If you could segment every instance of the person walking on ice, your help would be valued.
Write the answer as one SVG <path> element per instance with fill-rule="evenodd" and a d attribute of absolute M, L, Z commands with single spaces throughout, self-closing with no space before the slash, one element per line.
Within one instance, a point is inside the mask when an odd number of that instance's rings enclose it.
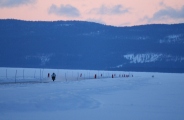
<path fill-rule="evenodd" d="M 52 75 L 52 80 L 54 81 L 56 77 L 56 74 L 54 72 Z"/>

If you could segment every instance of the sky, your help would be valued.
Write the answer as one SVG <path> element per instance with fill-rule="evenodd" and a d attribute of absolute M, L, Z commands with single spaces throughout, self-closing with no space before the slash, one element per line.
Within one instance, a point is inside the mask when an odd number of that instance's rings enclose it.
<path fill-rule="evenodd" d="M 130 26 L 148 24 L 167 24 L 184 23 L 184 0 L 108 0 L 110 1 L 104 0 L 0 0 L 0 19 L 16 19 L 32 21 L 45 21 L 68 20 L 73 20 L 88 21 L 95 22 L 108 25 L 117 26 Z"/>

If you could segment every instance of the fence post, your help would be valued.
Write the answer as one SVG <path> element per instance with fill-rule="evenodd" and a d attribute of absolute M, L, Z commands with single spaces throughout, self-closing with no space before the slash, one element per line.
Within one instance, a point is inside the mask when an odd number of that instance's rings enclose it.
<path fill-rule="evenodd" d="M 77 73 L 77 81 L 78 79 L 79 73 Z"/>
<path fill-rule="evenodd" d="M 57 76 L 59 76 L 60 72 L 58 68 L 57 71 Z"/>
<path fill-rule="evenodd" d="M 42 70 L 42 77 L 41 82 L 43 80 L 44 76 L 43 77 L 44 67 Z"/>
<path fill-rule="evenodd" d="M 73 78 L 73 70 L 72 72 L 72 80 Z"/>
<path fill-rule="evenodd" d="M 66 75 L 66 71 L 65 74 L 65 80 L 67 81 Z"/>
<path fill-rule="evenodd" d="M 35 78 L 36 70 L 35 70 L 34 74 L 34 78 Z"/>
<path fill-rule="evenodd" d="M 6 70 L 6 80 L 7 78 L 7 68 Z"/>
<path fill-rule="evenodd" d="M 15 84 L 16 82 L 17 71 L 16 69 L 15 78 Z"/>
<path fill-rule="evenodd" d="M 23 70 L 23 81 L 24 79 L 24 68 Z"/>
<path fill-rule="evenodd" d="M 41 80 L 41 68 L 40 70 L 40 82 Z"/>
<path fill-rule="evenodd" d="M 90 78 L 90 71 L 87 72 L 89 72 L 88 74 L 89 76 L 89 80 Z"/>

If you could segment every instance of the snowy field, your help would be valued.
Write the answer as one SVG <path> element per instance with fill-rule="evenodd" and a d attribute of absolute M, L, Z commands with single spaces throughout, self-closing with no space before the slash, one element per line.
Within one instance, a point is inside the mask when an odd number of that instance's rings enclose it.
<path fill-rule="evenodd" d="M 37 69 L 9 68 L 0 68 L 0 120 L 184 120 L 184 74 L 155 73 L 133 72 L 95 71 L 83 70 L 71 70 Z M 56 81 L 53 82 L 47 75 L 52 72 L 56 72 Z M 97 75 L 97 79 L 93 79 L 95 74 Z M 129 75 L 129 77 L 124 77 L 124 75 Z M 111 78 L 113 73 L 114 78 Z"/>

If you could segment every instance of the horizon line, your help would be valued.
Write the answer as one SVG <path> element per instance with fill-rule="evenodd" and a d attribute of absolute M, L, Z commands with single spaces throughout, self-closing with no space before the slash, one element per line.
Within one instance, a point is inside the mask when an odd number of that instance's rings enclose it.
<path fill-rule="evenodd" d="M 129 25 L 125 26 L 127 25 L 123 26 L 119 26 L 104 24 L 99 22 L 83 20 L 27 20 L 12 18 L 0 18 L 0 20 L 13 20 L 17 21 L 32 22 L 85 22 L 94 23 L 107 26 L 118 27 L 132 27 L 139 26 L 154 25 L 173 25 L 184 24 L 184 22 L 182 23 L 183 22 L 179 23 L 173 23 L 169 24 L 165 23 L 159 23 L 145 24 L 133 25 L 127 26 Z"/>

